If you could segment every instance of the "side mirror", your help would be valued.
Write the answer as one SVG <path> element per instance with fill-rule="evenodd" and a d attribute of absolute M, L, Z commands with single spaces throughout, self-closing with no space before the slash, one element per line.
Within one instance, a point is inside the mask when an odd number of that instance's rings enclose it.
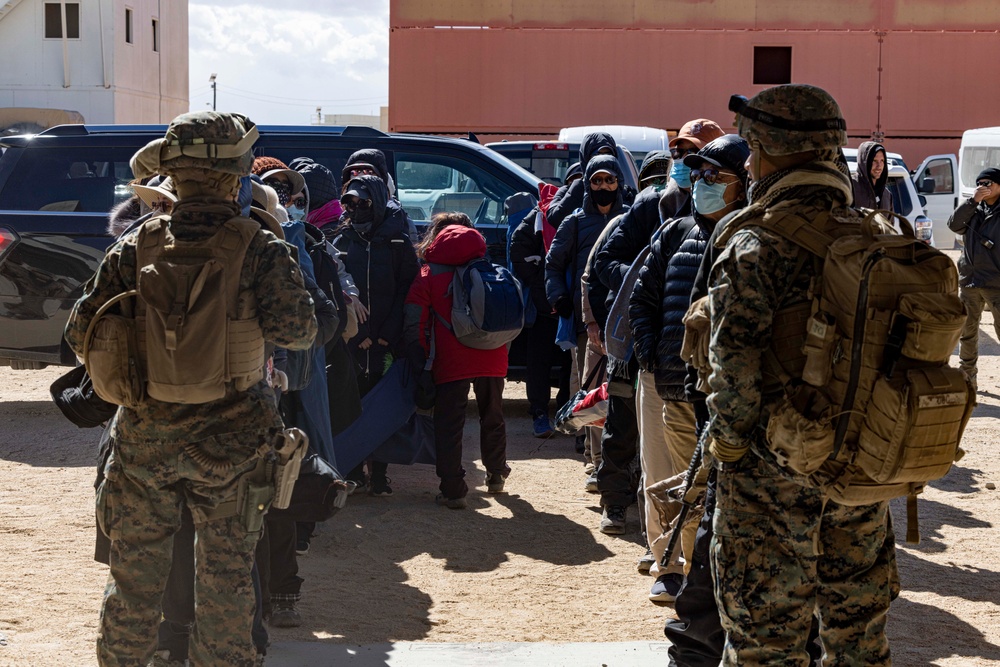
<path fill-rule="evenodd" d="M 935 178 L 927 176 L 922 179 L 919 184 L 918 192 L 922 194 L 933 194 L 935 190 L 936 185 Z"/>
<path fill-rule="evenodd" d="M 918 200 L 922 208 L 927 206 L 927 199 L 923 194 L 919 194 L 918 196 Z"/>

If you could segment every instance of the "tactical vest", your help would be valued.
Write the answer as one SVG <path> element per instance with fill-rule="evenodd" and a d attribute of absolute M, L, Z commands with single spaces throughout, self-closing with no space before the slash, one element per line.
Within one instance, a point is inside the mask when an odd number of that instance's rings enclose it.
<path fill-rule="evenodd" d="M 104 304 L 92 321 L 85 340 L 85 360 L 96 390 L 107 401 L 134 408 L 148 396 L 159 401 L 186 404 L 200 404 L 223 399 L 229 386 L 244 392 L 263 378 L 264 338 L 257 319 L 256 298 L 251 290 L 240 290 L 240 278 L 247 248 L 261 226 L 248 218 L 235 217 L 225 222 L 211 238 L 197 241 L 178 240 L 168 228 L 169 217 L 157 217 L 146 222 L 139 230 L 136 243 L 137 287 Z M 107 315 L 109 306 L 122 301 L 121 315 Z M 127 298 L 136 296 L 134 308 L 127 305 Z"/>
<path fill-rule="evenodd" d="M 896 214 L 872 211 L 863 216 L 849 209 L 809 208 L 798 201 L 734 219 L 720 238 L 721 244 L 744 226 L 760 227 L 803 248 L 793 285 L 808 261 L 816 266 L 807 301 L 782 306 L 775 315 L 771 348 L 765 352 L 765 390 L 781 389 L 783 398 L 766 423 L 766 444 L 780 464 L 804 476 L 842 505 L 863 505 L 905 495 L 910 497 L 910 518 L 907 540 L 918 541 L 914 499 L 926 483 L 942 477 L 962 454 L 959 444 L 976 399 L 965 373 L 947 365 L 965 320 L 965 309 L 958 296 L 958 277 L 954 263 L 938 250 L 916 240 L 907 220 L 900 218 L 903 234 L 892 233 L 883 217 Z"/>

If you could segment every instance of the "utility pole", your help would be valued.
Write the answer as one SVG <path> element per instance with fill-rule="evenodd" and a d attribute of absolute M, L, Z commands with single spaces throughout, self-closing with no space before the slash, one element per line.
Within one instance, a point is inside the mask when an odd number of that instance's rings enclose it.
<path fill-rule="evenodd" d="M 317 124 L 323 124 L 322 113 L 322 109 L 321 105 L 316 107 L 317 119 Z"/>
<path fill-rule="evenodd" d="M 210 76 L 209 81 L 211 85 L 213 98 L 212 99 L 212 110 L 215 111 L 216 109 L 217 95 L 217 86 L 216 82 L 217 74 L 213 72 Z"/>

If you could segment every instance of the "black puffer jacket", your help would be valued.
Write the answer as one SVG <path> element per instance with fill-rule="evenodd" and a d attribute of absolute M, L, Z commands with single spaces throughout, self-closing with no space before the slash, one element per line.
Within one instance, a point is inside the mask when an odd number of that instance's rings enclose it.
<path fill-rule="evenodd" d="M 374 222 L 368 233 L 361 233 L 350 223 L 342 225 L 333 241 L 341 256 L 359 291 L 361 301 L 370 311 L 367 322 L 359 325 L 359 333 L 351 341 L 352 348 L 366 338 L 386 340 L 391 348 L 397 348 L 402 340 L 403 305 L 410 286 L 418 271 L 417 258 L 398 205 L 388 201 L 388 191 L 384 182 L 376 176 L 364 175 L 353 180 L 363 185 L 373 196 Z"/>
<path fill-rule="evenodd" d="M 545 251 L 541 233 L 535 231 L 537 208 L 527 215 L 515 229 L 512 234 L 510 248 L 510 259 L 512 271 L 521 283 L 526 288 L 539 316 L 554 317 L 545 292 Z"/>
<path fill-rule="evenodd" d="M 690 305 L 692 292 L 714 223 L 710 220 L 696 214 L 671 222 L 653 243 L 631 297 L 629 315 L 634 337 L 634 349 L 641 368 L 654 373 L 657 392 L 665 400 L 686 401 L 687 364 L 679 357 L 684 335 L 683 319 Z"/>
<path fill-rule="evenodd" d="M 618 194 L 607 215 L 601 214 L 591 200 L 589 180 L 598 170 L 607 170 L 616 174 L 621 184 L 622 172 L 614 156 L 600 155 L 591 160 L 586 169 L 583 181 L 589 185 L 584 192 L 582 209 L 566 218 L 559 227 L 547 255 L 545 265 L 545 290 L 548 301 L 554 308 L 561 299 L 571 298 L 578 331 L 585 331 L 582 319 L 582 292 L 581 279 L 591 251 L 596 241 L 610 220 L 624 211 L 626 207 L 622 200 L 622 188 L 617 189 Z M 567 285 L 567 270 L 571 270 L 571 285 Z"/>
<path fill-rule="evenodd" d="M 568 186 L 562 186 L 553 197 L 546 214 L 547 221 L 556 229 L 568 215 L 583 206 L 583 194 L 589 188 L 585 178 L 573 182 Z M 586 174 L 586 168 L 590 160 L 597 154 L 599 150 L 606 147 L 611 149 L 613 155 L 617 155 L 617 145 L 613 137 L 609 133 L 597 132 L 586 136 L 580 146 L 580 164 Z M 631 205 L 634 196 L 633 192 L 631 196 L 623 190 L 624 203 Z M 620 177 L 620 190 L 625 185 Z"/>
<path fill-rule="evenodd" d="M 891 196 L 886 187 L 889 176 L 889 163 L 884 147 L 876 141 L 866 141 L 859 146 L 857 154 L 857 169 L 851 176 L 853 182 L 854 206 L 860 208 L 893 210 Z M 885 161 L 885 166 L 876 183 L 872 184 L 870 176 L 871 169 L 874 158 L 880 151 Z"/>

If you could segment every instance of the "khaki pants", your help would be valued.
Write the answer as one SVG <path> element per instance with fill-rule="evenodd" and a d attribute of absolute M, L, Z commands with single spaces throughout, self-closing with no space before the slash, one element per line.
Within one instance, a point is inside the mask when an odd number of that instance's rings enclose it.
<path fill-rule="evenodd" d="M 644 468 L 644 488 L 681 473 L 687 469 L 697 443 L 693 404 L 682 401 L 665 401 L 661 411 L 659 425 L 665 441 L 656 477 L 646 477 Z M 649 572 L 653 576 L 668 573 L 683 574 L 690 560 L 699 517 L 690 512 L 682 534 L 680 548 L 675 550 L 674 557 L 666 569 L 658 566 L 668 544 L 672 524 L 662 525 L 660 517 L 647 493 L 647 530 L 650 547 L 657 561 Z M 680 510 L 680 503 L 671 507 L 669 522 L 674 523 Z M 683 554 L 684 564 L 679 561 Z"/>
<path fill-rule="evenodd" d="M 582 387 L 593 368 L 599 363 L 603 353 L 589 343 L 589 336 L 585 333 L 578 336 L 577 341 L 577 346 L 574 351 L 576 373 L 572 374 L 570 390 L 572 396 L 581 388 L 589 390 L 596 388 L 606 380 L 606 372 L 599 373 L 588 386 Z M 585 454 L 585 460 L 594 464 L 595 468 L 599 466 L 602 460 L 601 447 L 602 427 L 586 427 L 584 431 L 586 435 Z"/>
<path fill-rule="evenodd" d="M 658 563 L 666 543 L 654 546 L 653 541 L 662 534 L 659 515 L 645 490 L 650 485 L 673 476 L 674 472 L 663 427 L 663 416 L 664 402 L 656 392 L 654 374 L 644 371 L 640 371 L 636 398 L 639 433 L 639 452 L 642 475 L 641 487 L 644 497 L 643 509 L 647 540 Z M 655 575 L 656 567 L 655 563 L 649 574 Z M 678 564 L 676 571 L 683 572 Z"/>

